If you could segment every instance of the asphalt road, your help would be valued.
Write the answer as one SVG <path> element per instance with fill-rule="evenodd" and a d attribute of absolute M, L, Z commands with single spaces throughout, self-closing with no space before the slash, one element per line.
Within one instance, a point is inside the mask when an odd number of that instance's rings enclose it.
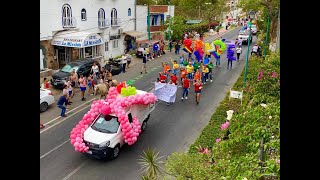
<path fill-rule="evenodd" d="M 40 180 L 64 180 L 68 179 L 81 180 L 99 180 L 103 179 L 114 180 L 128 180 L 139 179 L 141 172 L 137 159 L 142 155 L 142 151 L 148 147 L 156 149 L 162 155 L 166 157 L 173 152 L 182 151 L 186 151 L 189 147 L 199 135 L 201 131 L 207 124 L 211 116 L 214 112 L 216 108 L 226 95 L 227 91 L 231 88 L 236 81 L 245 65 L 247 46 L 243 46 L 243 52 L 241 55 L 240 62 L 234 62 L 232 70 L 227 70 L 227 62 L 225 52 L 221 59 L 221 67 L 215 68 L 213 74 L 214 79 L 212 83 L 207 82 L 202 91 L 200 104 L 196 106 L 194 95 L 194 91 L 192 87 L 187 100 L 181 101 L 181 88 L 178 89 L 176 101 L 173 105 L 168 106 L 163 102 L 157 102 L 156 108 L 151 114 L 147 129 L 133 146 L 124 145 L 118 158 L 112 161 L 100 161 L 74 151 L 73 147 L 70 143 L 69 138 L 69 134 L 72 129 L 89 109 L 90 106 L 85 105 L 76 110 L 77 112 L 64 119 L 53 127 L 45 131 L 40 133 Z M 155 67 L 152 71 L 136 81 L 135 86 L 137 89 L 150 90 L 153 86 L 152 82 L 158 77 L 159 70 Z M 223 38 L 230 39 L 235 39 L 238 31 L 235 30 L 223 35 Z M 252 39 L 255 43 L 256 36 Z M 160 64 L 161 62 L 154 62 Z"/>

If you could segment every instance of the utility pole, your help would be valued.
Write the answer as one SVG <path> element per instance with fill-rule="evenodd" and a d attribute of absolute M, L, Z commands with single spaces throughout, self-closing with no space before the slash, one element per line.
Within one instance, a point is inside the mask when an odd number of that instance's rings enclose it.
<path fill-rule="evenodd" d="M 137 17 L 136 8 L 137 10 L 137 0 L 135 0 L 134 4 L 135 18 L 134 23 L 135 21 L 134 26 L 134 30 L 136 31 Z"/>
<path fill-rule="evenodd" d="M 148 0 L 148 37 L 149 43 L 151 39 L 150 32 L 150 0 Z"/>
<path fill-rule="evenodd" d="M 168 39 L 170 42 L 171 38 L 171 1 L 169 1 L 169 7 L 168 5 L 169 11 L 169 22 L 168 35 Z M 168 42 L 168 48 L 170 46 Z"/>
<path fill-rule="evenodd" d="M 266 49 L 268 44 L 267 40 L 268 41 L 269 27 L 270 21 L 270 17 L 268 12 L 268 14 L 267 29 L 266 33 L 266 37 L 264 51 L 264 59 L 266 59 Z"/>

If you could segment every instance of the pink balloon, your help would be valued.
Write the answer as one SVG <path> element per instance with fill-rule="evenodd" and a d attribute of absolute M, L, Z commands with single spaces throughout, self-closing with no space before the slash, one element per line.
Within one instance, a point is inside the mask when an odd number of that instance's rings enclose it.
<path fill-rule="evenodd" d="M 73 139 L 77 137 L 76 136 L 75 134 L 71 134 L 70 137 L 71 138 Z"/>
<path fill-rule="evenodd" d="M 75 141 L 76 140 L 78 142 L 80 142 L 81 138 L 80 137 L 76 137 Z"/>
<path fill-rule="evenodd" d="M 79 146 L 79 142 L 75 142 L 73 145 L 75 146 L 73 147 L 78 147 Z"/>
<path fill-rule="evenodd" d="M 71 139 L 71 144 L 74 145 L 75 141 L 76 143 L 75 139 Z"/>

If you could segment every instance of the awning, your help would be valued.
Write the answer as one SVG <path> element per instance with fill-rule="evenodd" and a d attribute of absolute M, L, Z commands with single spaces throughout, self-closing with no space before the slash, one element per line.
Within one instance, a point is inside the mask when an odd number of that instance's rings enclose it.
<path fill-rule="evenodd" d="M 122 33 L 124 33 L 130 35 L 128 36 L 136 37 L 140 37 L 146 35 L 144 33 L 136 31 L 129 31 L 125 32 Z"/>
<path fill-rule="evenodd" d="M 51 44 L 57 46 L 71 47 L 80 48 L 89 47 L 99 45 L 104 43 L 102 38 L 99 34 L 86 32 L 68 31 L 64 31 L 58 33 L 54 36 L 52 41 Z"/>

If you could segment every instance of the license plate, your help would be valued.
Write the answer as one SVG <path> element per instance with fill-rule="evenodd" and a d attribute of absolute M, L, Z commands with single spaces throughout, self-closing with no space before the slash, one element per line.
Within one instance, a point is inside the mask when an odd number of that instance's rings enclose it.
<path fill-rule="evenodd" d="M 57 82 L 55 82 L 52 84 L 57 85 Z"/>
<path fill-rule="evenodd" d="M 92 151 L 89 151 L 86 153 L 91 154 L 92 154 Z"/>

